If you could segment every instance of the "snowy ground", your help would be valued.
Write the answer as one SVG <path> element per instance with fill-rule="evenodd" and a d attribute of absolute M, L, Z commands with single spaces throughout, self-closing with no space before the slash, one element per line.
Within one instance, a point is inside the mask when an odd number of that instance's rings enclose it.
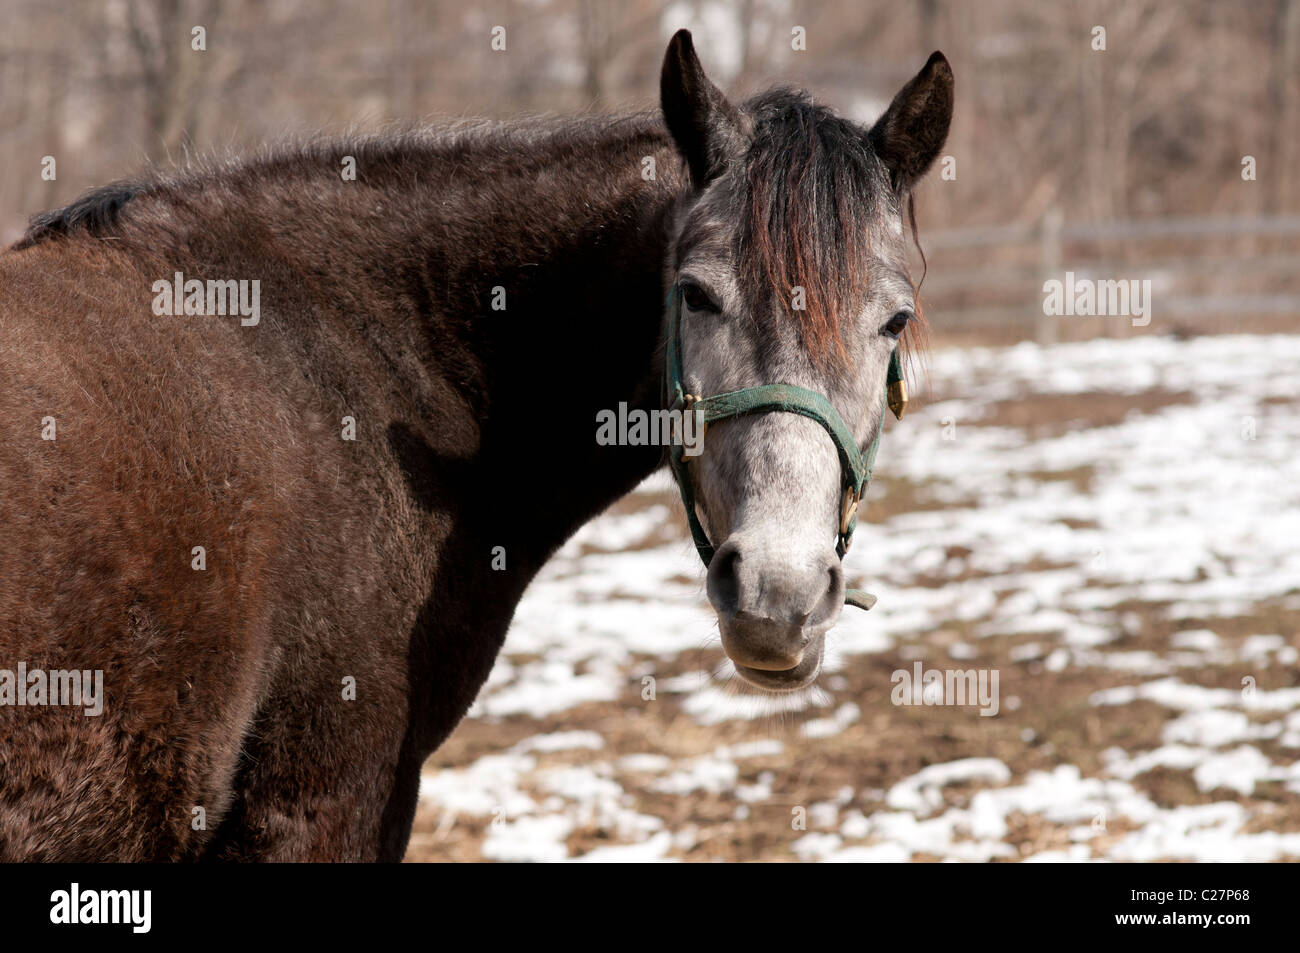
<path fill-rule="evenodd" d="M 827 671 L 808 695 L 777 700 L 746 694 L 729 674 L 675 493 L 662 473 L 583 530 L 545 571 L 521 604 L 504 652 L 470 716 L 426 767 L 409 859 L 579 860 L 1300 860 L 1300 336 L 1212 336 L 1182 341 L 1154 336 L 1076 344 L 935 352 L 920 390 L 933 392 L 887 433 L 847 574 L 881 598 L 870 614 L 848 609 L 829 641 Z M 998 713 L 985 718 L 976 706 L 893 704 L 894 672 L 925 669 L 997 672 Z"/>

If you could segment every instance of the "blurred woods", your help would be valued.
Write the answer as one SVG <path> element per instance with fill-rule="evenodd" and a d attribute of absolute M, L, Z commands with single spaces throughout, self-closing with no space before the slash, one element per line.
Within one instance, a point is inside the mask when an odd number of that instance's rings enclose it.
<path fill-rule="evenodd" d="M 990 225 L 1038 228 L 1043 220 L 1078 223 L 1187 217 L 1296 216 L 1300 208 L 1300 0 L 1099 0 L 1059 3 L 1024 0 L 900 0 L 889 2 L 754 0 L 506 0 L 470 5 L 457 0 L 110 0 L 95 2 L 0 0 L 8 28 L 0 44 L 0 133 L 6 174 L 0 179 L 0 238 L 15 239 L 28 216 L 150 163 L 182 162 L 187 153 L 238 150 L 320 130 L 373 129 L 392 119 L 648 108 L 656 103 L 659 59 L 673 29 L 691 27 L 704 63 L 719 84 L 736 97 L 776 83 L 801 85 L 844 114 L 869 122 L 936 47 L 952 60 L 959 94 L 947 152 L 955 160 L 952 180 L 933 173 L 920 195 L 922 233 Z M 1294 292 L 1295 234 L 1231 236 L 1217 248 L 1284 256 L 1292 267 L 1260 277 L 1260 290 Z M 954 265 L 982 268 L 991 239 L 945 249 Z M 1022 256 L 1009 246 L 992 258 L 1039 269 L 1041 247 Z M 1123 238 L 1108 249 L 1126 261 L 1145 253 Z M 491 48 L 495 26 L 505 26 L 505 52 Z M 57 179 L 41 177 L 46 155 L 57 160 Z M 204 28 L 206 50 L 191 49 L 194 27 Z M 962 303 L 961 289 L 936 287 L 937 295 Z M 1255 159 L 1255 181 L 1242 180 L 1245 156 Z M 806 32 L 806 50 L 792 49 L 795 27 Z M 1105 27 L 1105 51 L 1094 50 L 1096 26 Z"/>

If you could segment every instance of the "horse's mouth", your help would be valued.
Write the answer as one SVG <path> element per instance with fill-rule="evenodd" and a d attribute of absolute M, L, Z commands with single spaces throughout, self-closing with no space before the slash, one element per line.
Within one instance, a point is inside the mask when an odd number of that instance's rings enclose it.
<path fill-rule="evenodd" d="M 820 672 L 823 658 L 824 640 L 823 636 L 819 635 L 805 647 L 800 661 L 792 668 L 781 670 L 762 669 L 750 667 L 732 658 L 732 662 L 738 675 L 749 685 L 771 693 L 784 693 L 797 691 L 807 687 L 814 682 Z"/>

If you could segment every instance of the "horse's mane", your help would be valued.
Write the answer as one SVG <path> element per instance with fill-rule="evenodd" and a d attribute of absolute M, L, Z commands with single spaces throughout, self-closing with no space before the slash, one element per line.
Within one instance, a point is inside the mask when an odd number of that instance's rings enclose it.
<path fill-rule="evenodd" d="M 148 187 L 143 182 L 119 181 L 87 192 L 67 206 L 32 216 L 24 236 L 12 247 L 19 250 L 49 239 L 78 230 L 97 236 L 111 233 L 117 224 L 123 207 Z"/>
<path fill-rule="evenodd" d="M 80 231 L 96 237 L 113 237 L 128 218 L 133 201 L 148 194 L 177 193 L 224 184 L 239 189 L 257 181 L 337 175 L 342 156 L 355 156 L 360 172 L 373 184 L 388 178 L 410 180 L 421 164 L 436 158 L 456 162 L 458 175 L 472 176 L 489 162 L 519 160 L 535 163 L 544 161 L 546 152 L 582 154 L 613 136 L 639 147 L 666 144 L 668 136 L 655 112 L 647 111 L 628 115 L 572 117 L 535 116 L 509 120 L 460 119 L 419 125 L 393 123 L 382 132 L 323 135 L 290 140 L 243 155 L 193 157 L 183 166 L 173 169 L 151 168 L 137 176 L 87 191 L 68 205 L 32 216 L 23 237 L 12 247 L 17 250 Z"/>

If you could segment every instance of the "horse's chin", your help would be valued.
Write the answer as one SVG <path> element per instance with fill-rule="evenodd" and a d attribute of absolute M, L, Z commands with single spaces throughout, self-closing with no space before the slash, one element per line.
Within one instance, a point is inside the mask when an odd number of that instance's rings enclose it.
<path fill-rule="evenodd" d="M 804 650 L 801 660 L 795 667 L 785 670 L 769 670 L 752 668 L 732 659 L 735 671 L 745 683 L 766 693 L 781 694 L 795 692 L 808 688 L 814 683 L 821 670 L 824 647 L 824 636 L 818 635 Z"/>

